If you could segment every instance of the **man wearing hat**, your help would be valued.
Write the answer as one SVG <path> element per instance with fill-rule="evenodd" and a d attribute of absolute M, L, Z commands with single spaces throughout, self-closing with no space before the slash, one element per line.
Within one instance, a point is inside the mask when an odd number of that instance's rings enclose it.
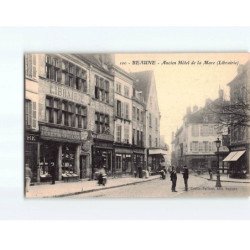
<path fill-rule="evenodd" d="M 182 172 L 185 186 L 185 191 L 188 191 L 188 184 L 189 172 L 187 167 L 186 164 L 183 168 L 183 174 Z"/>
<path fill-rule="evenodd" d="M 176 171 L 174 166 L 173 165 L 172 170 L 170 176 L 170 178 L 172 182 L 172 192 L 177 192 L 176 189 L 177 175 Z"/>

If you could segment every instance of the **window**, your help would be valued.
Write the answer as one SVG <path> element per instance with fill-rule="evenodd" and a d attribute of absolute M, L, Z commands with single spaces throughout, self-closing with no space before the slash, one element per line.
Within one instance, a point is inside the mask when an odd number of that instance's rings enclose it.
<path fill-rule="evenodd" d="M 195 124 L 196 125 L 192 125 L 192 136 L 196 137 L 199 136 L 199 125 Z"/>
<path fill-rule="evenodd" d="M 129 128 L 126 124 L 124 127 L 124 139 L 125 143 L 129 143 Z"/>
<path fill-rule="evenodd" d="M 129 97 L 129 88 L 126 86 L 124 86 L 124 95 L 127 97 Z"/>
<path fill-rule="evenodd" d="M 144 120 L 144 115 L 142 110 L 141 112 L 141 121 L 143 124 Z"/>
<path fill-rule="evenodd" d="M 201 131 L 200 132 L 201 136 L 208 136 L 209 134 L 209 126 L 207 125 L 201 125 Z"/>
<path fill-rule="evenodd" d="M 46 78 L 54 81 L 59 82 L 61 81 L 60 66 L 59 59 L 55 57 L 50 56 L 46 56 Z"/>
<path fill-rule="evenodd" d="M 155 130 L 158 131 L 158 120 L 159 119 L 155 118 L 155 127 L 156 125 Z"/>
<path fill-rule="evenodd" d="M 149 126 L 152 127 L 152 120 L 151 113 L 149 113 Z"/>
<path fill-rule="evenodd" d="M 136 120 L 136 109 L 133 105 L 132 113 L 133 111 L 132 117 L 133 115 L 133 120 Z"/>
<path fill-rule="evenodd" d="M 106 80 L 96 75 L 95 78 L 96 78 L 95 93 L 95 98 L 99 100 L 100 101 L 104 102 L 109 103 L 109 81 Z"/>
<path fill-rule="evenodd" d="M 26 98 L 25 103 L 25 118 L 26 126 L 27 128 L 31 128 L 32 124 L 32 104 L 31 100 L 27 100 Z"/>
<path fill-rule="evenodd" d="M 36 54 L 25 54 L 25 71 L 26 77 L 35 78 L 37 77 L 37 71 L 36 67 L 37 63 Z"/>
<path fill-rule="evenodd" d="M 87 92 L 87 77 L 86 70 L 83 69 L 65 60 L 63 60 L 54 56 L 47 55 L 46 58 L 46 78 L 55 81 L 73 88 L 79 91 L 83 92 Z"/>
<path fill-rule="evenodd" d="M 143 147 L 143 139 L 144 141 L 143 136 L 143 132 L 141 130 L 140 134 L 141 132 L 141 139 L 140 146 Z"/>
<path fill-rule="evenodd" d="M 127 103 L 123 104 L 125 105 L 125 118 L 128 119 L 129 119 L 129 104 Z"/>
<path fill-rule="evenodd" d="M 140 121 L 140 112 L 138 108 L 137 109 L 137 121 Z"/>
<path fill-rule="evenodd" d="M 197 141 L 193 141 L 195 142 L 191 142 L 193 143 L 192 150 L 194 152 L 198 152 L 198 142 Z"/>
<path fill-rule="evenodd" d="M 121 101 L 117 100 L 116 103 L 116 111 L 117 111 L 116 115 L 119 117 L 121 117 L 122 110 L 122 106 Z"/>
<path fill-rule="evenodd" d="M 158 140 L 159 139 L 155 138 L 155 146 L 158 147 Z"/>
<path fill-rule="evenodd" d="M 133 145 L 136 145 L 136 131 L 137 130 L 133 129 L 133 136 L 132 140 L 134 141 L 132 141 Z"/>
<path fill-rule="evenodd" d="M 149 147 L 152 147 L 152 138 L 150 134 L 149 137 Z"/>
<path fill-rule="evenodd" d="M 199 152 L 202 152 L 203 150 L 203 143 L 201 142 L 198 143 L 199 147 Z"/>
<path fill-rule="evenodd" d="M 121 127 L 122 129 L 121 125 L 117 125 L 116 128 L 116 140 L 117 142 L 121 142 Z"/>
<path fill-rule="evenodd" d="M 137 130 L 137 145 L 141 144 L 140 143 L 140 132 L 141 131 Z"/>
<path fill-rule="evenodd" d="M 118 83 L 117 81 L 116 86 L 116 92 L 119 94 L 121 94 L 121 83 Z"/>
<path fill-rule="evenodd" d="M 108 115 L 96 112 L 95 115 L 95 131 L 98 133 L 104 133 L 108 134 L 110 133 L 109 128 L 110 128 L 109 123 L 109 117 Z"/>
<path fill-rule="evenodd" d="M 46 122 L 51 123 L 67 126 L 85 129 L 87 128 L 87 108 L 84 106 L 73 103 L 66 100 L 63 100 L 52 97 L 47 96 L 46 99 Z"/>
<path fill-rule="evenodd" d="M 203 144 L 203 148 L 205 152 L 209 152 L 209 150 L 208 141 L 204 141 Z"/>

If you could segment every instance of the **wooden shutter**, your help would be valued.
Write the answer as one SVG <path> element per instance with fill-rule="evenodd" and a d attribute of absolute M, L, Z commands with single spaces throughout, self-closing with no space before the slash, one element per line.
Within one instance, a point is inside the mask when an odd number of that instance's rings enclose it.
<path fill-rule="evenodd" d="M 36 120 L 37 107 L 36 102 L 32 102 L 32 128 L 35 129 L 36 129 L 36 122 L 37 118 Z"/>

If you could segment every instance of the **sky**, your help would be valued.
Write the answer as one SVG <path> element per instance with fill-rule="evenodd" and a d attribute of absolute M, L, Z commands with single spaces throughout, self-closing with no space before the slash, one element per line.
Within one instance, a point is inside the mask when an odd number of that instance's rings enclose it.
<path fill-rule="evenodd" d="M 186 112 L 187 107 L 196 105 L 199 107 L 203 107 L 207 98 L 214 100 L 218 97 L 219 88 L 223 89 L 226 98 L 229 98 L 229 89 L 227 85 L 237 74 L 237 69 L 239 65 L 247 62 L 250 58 L 250 53 L 172 53 L 138 54 L 115 54 L 115 63 L 126 71 L 131 72 L 147 70 L 153 70 L 154 72 L 157 91 L 159 108 L 161 113 L 161 135 L 164 135 L 166 144 L 171 145 L 172 132 L 175 132 L 182 124 L 182 120 Z"/>

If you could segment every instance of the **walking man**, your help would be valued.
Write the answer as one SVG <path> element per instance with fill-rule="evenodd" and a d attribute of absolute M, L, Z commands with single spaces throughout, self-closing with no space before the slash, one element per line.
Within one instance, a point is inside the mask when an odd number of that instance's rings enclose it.
<path fill-rule="evenodd" d="M 185 186 L 185 191 L 188 191 L 188 185 L 189 171 L 186 165 L 183 167 L 183 174 L 182 172 Z"/>
<path fill-rule="evenodd" d="M 170 178 L 172 182 L 172 192 L 177 192 L 176 189 L 177 175 L 175 168 L 176 167 L 172 167 L 172 172 L 171 170 Z"/>

